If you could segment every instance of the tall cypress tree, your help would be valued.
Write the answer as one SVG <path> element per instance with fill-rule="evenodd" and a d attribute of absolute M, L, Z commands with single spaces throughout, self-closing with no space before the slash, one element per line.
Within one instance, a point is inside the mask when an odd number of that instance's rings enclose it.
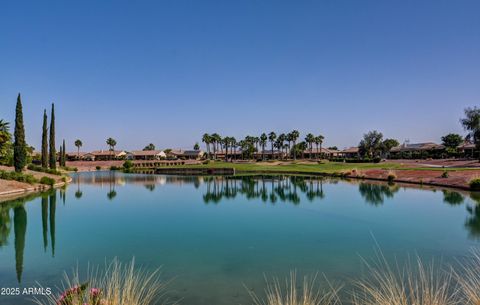
<path fill-rule="evenodd" d="M 14 137 L 14 166 L 16 172 L 21 172 L 25 166 L 27 161 L 27 154 L 25 138 L 25 133 L 23 121 L 23 113 L 20 92 L 17 97 L 16 112 L 15 124 Z"/>
<path fill-rule="evenodd" d="M 62 166 L 66 167 L 64 166 L 66 166 L 66 146 L 65 141 L 63 138 L 62 154 Z"/>
<path fill-rule="evenodd" d="M 52 102 L 51 117 L 50 125 L 49 150 L 49 165 L 51 169 L 56 169 L 56 161 L 57 157 L 56 157 L 55 136 L 55 118 L 54 109 L 54 105 Z"/>
<path fill-rule="evenodd" d="M 47 119 L 46 108 L 44 111 L 43 121 L 42 134 L 41 159 L 41 163 L 43 168 L 48 168 L 48 138 L 47 131 L 48 133 L 47 124 Z"/>
<path fill-rule="evenodd" d="M 58 162 L 60 167 L 64 166 L 63 165 L 63 154 L 62 147 L 60 144 L 59 151 Z"/>

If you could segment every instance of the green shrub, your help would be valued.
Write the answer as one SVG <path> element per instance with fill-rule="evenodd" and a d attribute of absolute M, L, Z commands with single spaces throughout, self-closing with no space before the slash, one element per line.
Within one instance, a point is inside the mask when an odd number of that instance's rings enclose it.
<path fill-rule="evenodd" d="M 98 166 L 97 164 L 96 169 L 97 170 L 101 170 L 101 166 Z"/>
<path fill-rule="evenodd" d="M 444 171 L 441 176 L 441 178 L 448 178 L 449 176 L 449 175 L 448 171 Z"/>
<path fill-rule="evenodd" d="M 476 191 L 480 191 L 480 178 L 474 178 L 476 179 L 472 179 L 469 183 L 470 189 Z"/>
<path fill-rule="evenodd" d="M 78 170 L 79 169 L 75 167 L 63 166 L 62 169 L 66 171 L 73 171 L 77 172 Z"/>
<path fill-rule="evenodd" d="M 115 171 L 121 169 L 119 167 L 112 165 L 110 168 L 111 171 Z"/>
<path fill-rule="evenodd" d="M 201 163 L 205 165 L 206 165 L 210 163 L 210 160 L 206 160 Z"/>
<path fill-rule="evenodd" d="M 37 180 L 33 175 L 29 174 L 5 171 L 0 171 L 0 179 L 9 180 L 10 180 L 32 184 L 37 182 Z"/>
<path fill-rule="evenodd" d="M 53 186 L 55 184 L 55 180 L 52 178 L 45 176 L 44 176 L 40 179 L 40 183 L 43 184 Z"/>
<path fill-rule="evenodd" d="M 134 165 L 132 161 L 130 160 L 128 160 L 123 163 L 123 167 L 126 171 L 127 170 L 131 169 Z"/>
<path fill-rule="evenodd" d="M 27 169 L 38 172 L 41 172 L 56 175 L 60 175 L 62 174 L 58 171 L 54 169 L 44 168 L 40 166 L 32 164 L 29 164 L 27 167 Z"/>
<path fill-rule="evenodd" d="M 336 162 L 355 163 L 372 163 L 370 162 L 379 163 L 381 160 L 381 158 L 376 158 L 372 159 L 368 158 L 333 158 L 329 160 L 332 162 Z"/>

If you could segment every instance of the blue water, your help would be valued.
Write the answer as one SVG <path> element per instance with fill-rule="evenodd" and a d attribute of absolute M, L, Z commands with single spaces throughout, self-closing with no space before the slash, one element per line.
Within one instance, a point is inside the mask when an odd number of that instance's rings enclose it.
<path fill-rule="evenodd" d="M 405 187 L 396 185 L 303 177 L 274 176 L 240 177 L 188 177 L 123 174 L 116 171 L 74 174 L 74 182 L 65 189 L 25 199 L 4 203 L 0 208 L 0 287 L 31 287 L 37 283 L 52 287 L 59 285 L 64 272 L 76 267 L 85 270 L 88 263 L 101 265 L 115 257 L 126 263 L 135 257 L 137 264 L 153 269 L 161 266 L 166 279 L 174 278 L 168 296 L 173 300 L 181 299 L 181 304 L 252 304 L 245 286 L 261 294 L 264 287 L 264 275 L 282 277 L 295 268 L 299 274 L 323 273 L 331 280 L 341 281 L 360 276 L 364 270 L 360 257 L 368 259 L 374 256 L 374 247 L 377 242 L 386 256 L 400 258 L 416 253 L 425 259 L 438 258 L 448 262 L 467 254 L 471 247 L 480 245 L 480 208 L 478 195 L 438 189 Z M 0 296 L 0 304 L 32 304 L 28 296 Z"/>

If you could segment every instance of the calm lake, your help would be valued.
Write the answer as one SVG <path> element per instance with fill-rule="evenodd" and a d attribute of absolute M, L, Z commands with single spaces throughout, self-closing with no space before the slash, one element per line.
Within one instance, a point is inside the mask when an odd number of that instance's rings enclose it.
<path fill-rule="evenodd" d="M 170 298 L 185 304 L 252 304 L 245 286 L 260 294 L 264 287 L 264 275 L 282 277 L 295 268 L 299 275 L 323 273 L 331 280 L 341 281 L 360 276 L 365 271 L 360 258 L 373 258 L 376 241 L 387 257 L 402 258 L 416 253 L 423 258 L 450 261 L 467 254 L 471 247 L 480 245 L 480 204 L 480 195 L 428 188 L 413 188 L 387 184 L 292 176 L 192 177 L 125 174 L 116 171 L 73 174 L 74 182 L 65 189 L 23 200 L 12 201 L 0 206 L 0 287 L 29 287 L 39 283 L 53 288 L 59 284 L 64 272 L 77 266 L 84 271 L 88 263 L 101 265 L 115 257 L 126 263 L 134 257 L 138 265 L 153 269 L 161 266 L 165 279 L 175 278 L 170 286 Z M 0 304 L 32 304 L 29 296 L 13 297 L 0 296 Z"/>

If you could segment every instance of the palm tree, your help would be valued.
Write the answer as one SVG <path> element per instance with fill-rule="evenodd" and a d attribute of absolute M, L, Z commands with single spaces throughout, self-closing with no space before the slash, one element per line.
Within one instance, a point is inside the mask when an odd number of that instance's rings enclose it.
<path fill-rule="evenodd" d="M 464 111 L 466 117 L 460 120 L 460 121 L 465 130 L 469 132 L 465 140 L 472 141 L 475 145 L 478 151 L 480 148 L 480 108 L 475 107 L 473 108 L 466 108 Z M 479 163 L 480 161 L 480 154 L 479 156 Z"/>
<path fill-rule="evenodd" d="M 77 159 L 80 159 L 80 153 L 79 155 L 80 146 L 81 148 L 83 144 L 81 140 L 79 139 L 77 139 L 74 143 L 74 144 L 77 148 Z"/>
<path fill-rule="evenodd" d="M 212 145 L 213 143 L 213 149 L 214 159 L 216 159 L 216 153 L 218 149 L 218 145 L 219 145 L 222 139 L 220 135 L 216 133 L 215 133 L 211 135 Z"/>
<path fill-rule="evenodd" d="M 318 155 L 320 155 L 321 157 L 322 151 L 321 153 L 322 148 L 322 144 L 324 139 L 324 136 L 320 135 L 319 135 L 314 138 L 314 141 L 317 147 L 317 158 L 318 160 Z"/>
<path fill-rule="evenodd" d="M 310 155 L 309 153 L 310 160 L 312 157 L 313 143 L 315 139 L 314 135 L 310 133 L 308 133 L 305 138 L 305 141 L 308 145 L 309 151 L 310 149 Z"/>
<path fill-rule="evenodd" d="M 286 142 L 286 135 L 283 133 L 279 135 L 277 139 L 277 146 L 279 150 L 279 151 L 283 152 L 284 147 L 286 149 L 285 145 L 284 144 L 285 140 Z"/>
<path fill-rule="evenodd" d="M 233 162 L 233 158 L 237 159 L 236 158 L 236 149 L 238 145 L 237 141 L 236 141 L 235 137 L 231 137 L 230 139 L 231 143 L 231 151 L 233 151 L 233 157 L 231 158 L 231 162 Z"/>
<path fill-rule="evenodd" d="M 252 142 L 255 146 L 255 150 L 258 154 L 259 149 L 258 151 L 258 145 L 260 141 L 259 137 L 251 137 Z"/>
<path fill-rule="evenodd" d="M 265 133 L 262 133 L 260 137 L 260 144 L 262 148 L 262 160 L 265 160 L 265 146 L 267 142 L 268 137 L 267 136 Z"/>
<path fill-rule="evenodd" d="M 228 154 L 228 148 L 231 140 L 230 139 L 227 135 L 226 137 L 224 137 L 221 141 L 224 147 L 225 161 L 226 162 L 227 162 Z"/>
<path fill-rule="evenodd" d="M 274 156 L 274 143 L 277 136 L 275 132 L 273 132 L 273 131 L 269 133 L 268 138 L 271 144 L 271 157 L 273 160 Z"/>
<path fill-rule="evenodd" d="M 290 133 L 291 137 L 291 141 L 293 142 L 293 146 L 295 147 L 297 139 L 298 139 L 300 135 L 298 131 L 296 130 L 294 130 Z M 296 160 L 296 154 L 295 149 L 293 154 L 294 160 Z"/>
<path fill-rule="evenodd" d="M 0 132 L 5 132 L 5 133 L 9 132 L 9 127 L 10 123 L 5 121 L 2 119 L 0 119 Z"/>
<path fill-rule="evenodd" d="M 117 143 L 116 140 L 110 137 L 110 138 L 107 139 L 106 142 L 109 147 L 109 149 L 112 153 L 114 156 L 114 149 Z"/>
<path fill-rule="evenodd" d="M 202 142 L 204 142 L 206 146 L 207 154 L 211 159 L 210 150 L 211 136 L 209 134 L 205 133 L 202 137 Z"/>

